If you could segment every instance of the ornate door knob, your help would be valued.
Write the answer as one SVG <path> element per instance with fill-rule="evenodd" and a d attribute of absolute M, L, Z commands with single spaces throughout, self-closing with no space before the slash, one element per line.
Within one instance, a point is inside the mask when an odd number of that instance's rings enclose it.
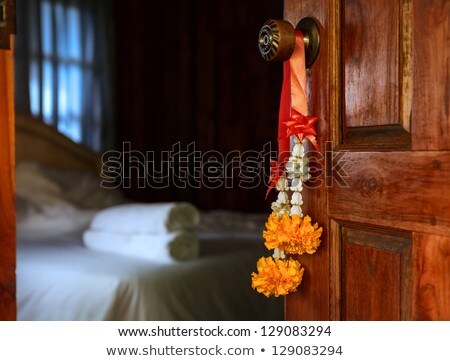
<path fill-rule="evenodd" d="M 264 24 L 259 33 L 258 45 L 261 54 L 264 59 L 268 61 L 283 61 L 288 60 L 294 51 L 295 43 L 295 29 L 288 21 L 271 19 Z M 307 68 L 311 67 L 314 63 L 319 53 L 320 45 L 320 37 L 319 26 L 314 18 L 306 17 L 297 24 L 296 29 L 301 30 L 304 40 L 305 47 L 306 65 Z"/>

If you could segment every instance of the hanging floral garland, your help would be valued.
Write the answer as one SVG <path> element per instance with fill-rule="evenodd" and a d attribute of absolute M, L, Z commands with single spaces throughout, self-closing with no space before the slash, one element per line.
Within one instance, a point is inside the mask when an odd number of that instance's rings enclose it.
<path fill-rule="evenodd" d="M 302 281 L 304 270 L 303 266 L 292 256 L 315 253 L 320 244 L 322 229 L 317 223 L 313 223 L 308 215 L 304 216 L 302 212 L 303 199 L 302 197 L 303 183 L 309 179 L 308 159 L 305 153 L 305 145 L 308 140 L 317 149 L 315 125 L 317 117 L 307 115 L 306 76 L 304 44 L 301 32 L 296 29 L 296 46 L 290 60 L 284 63 L 284 78 L 280 105 L 279 124 L 279 159 L 271 161 L 270 183 L 266 196 L 274 187 L 278 192 L 277 200 L 271 204 L 272 213 L 269 217 L 263 235 L 267 249 L 275 251 L 272 256 L 260 258 L 257 263 L 257 273 L 252 273 L 252 287 L 266 296 L 283 296 L 291 292 L 295 292 Z M 290 138 L 293 138 L 293 148 L 290 152 Z"/>

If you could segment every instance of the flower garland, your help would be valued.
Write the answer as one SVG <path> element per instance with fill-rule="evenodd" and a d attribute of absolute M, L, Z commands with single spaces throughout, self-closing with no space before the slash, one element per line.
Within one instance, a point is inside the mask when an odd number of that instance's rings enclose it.
<path fill-rule="evenodd" d="M 322 229 L 317 223 L 312 224 L 311 219 L 308 215 L 304 216 L 302 212 L 303 199 L 302 197 L 303 183 L 310 178 L 308 167 L 308 159 L 305 153 L 305 144 L 308 139 L 317 150 L 316 133 L 314 126 L 319 118 L 312 116 L 304 115 L 294 108 L 301 109 L 307 115 L 306 98 L 306 75 L 303 38 L 301 32 L 296 30 L 296 47 L 290 61 L 285 62 L 285 77 L 283 83 L 282 100 L 280 105 L 279 148 L 280 157 L 279 161 L 271 161 L 270 183 L 266 196 L 274 187 L 278 192 L 277 200 L 271 204 L 272 213 L 269 217 L 263 235 L 267 249 L 275 251 L 272 256 L 260 258 L 257 263 L 257 273 L 252 273 L 252 288 L 266 296 L 283 296 L 291 292 L 295 292 L 302 281 L 304 269 L 300 263 L 291 256 L 315 253 L 320 244 Z M 287 160 L 283 159 L 281 148 L 292 137 L 295 144 Z M 286 90 L 292 86 L 288 95 L 291 101 L 286 100 Z M 285 118 L 286 112 L 290 116 Z M 295 73 L 298 68 L 299 74 Z"/>

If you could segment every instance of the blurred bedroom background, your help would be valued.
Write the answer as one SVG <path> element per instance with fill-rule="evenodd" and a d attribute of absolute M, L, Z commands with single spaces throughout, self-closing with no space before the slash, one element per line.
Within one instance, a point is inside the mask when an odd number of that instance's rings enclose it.
<path fill-rule="evenodd" d="M 121 151 L 123 142 L 130 142 L 133 150 L 162 152 L 171 150 L 173 145 L 180 141 L 182 147 L 194 141 L 197 151 L 215 150 L 225 155 L 231 151 L 262 151 L 264 144 L 270 141 L 275 146 L 276 123 L 282 72 L 281 65 L 268 64 L 260 57 L 257 47 L 257 32 L 267 18 L 282 18 L 282 0 L 242 1 L 237 0 L 197 1 L 179 0 L 159 2 L 140 0 L 121 1 L 93 0 L 17 0 L 16 75 L 16 106 L 18 112 L 33 115 L 75 141 L 97 152 L 114 149 Z M 269 203 L 264 200 L 265 185 L 250 189 L 238 188 L 239 174 L 235 174 L 235 180 L 233 189 L 179 188 L 172 185 L 165 189 L 156 190 L 149 187 L 138 189 L 136 180 L 126 192 L 127 196 L 137 201 L 190 201 L 202 209 L 214 209 L 218 208 L 251 212 L 268 210 Z"/>
<path fill-rule="evenodd" d="M 269 141 L 275 148 L 279 97 L 282 78 L 282 66 L 267 63 L 260 57 L 257 46 L 258 31 L 267 18 L 282 18 L 282 0 L 165 1 L 131 0 L 125 2 L 104 0 L 17 0 L 17 36 L 15 40 L 17 275 L 18 320 L 279 320 L 283 318 L 283 299 L 268 299 L 251 288 L 251 275 L 259 257 L 269 254 L 263 247 L 262 231 L 270 206 L 270 199 L 265 200 L 266 187 L 262 182 L 256 187 L 245 189 L 239 186 L 242 176 L 235 170 L 232 188 L 180 187 L 173 183 L 166 188 L 139 187 L 137 170 L 133 168 L 131 186 L 109 190 L 100 187 L 100 155 L 108 150 L 122 152 L 124 142 L 134 151 L 159 153 L 172 150 L 178 142 L 183 149 L 194 142 L 196 152 L 217 151 L 225 157 L 229 152 L 262 152 Z"/>

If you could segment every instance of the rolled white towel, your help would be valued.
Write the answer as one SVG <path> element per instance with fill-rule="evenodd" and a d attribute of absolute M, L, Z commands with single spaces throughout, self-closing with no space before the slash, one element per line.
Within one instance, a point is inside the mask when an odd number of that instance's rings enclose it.
<path fill-rule="evenodd" d="M 200 218 L 200 212 L 190 203 L 181 202 L 179 203 L 162 203 L 140 204 L 125 204 L 107 208 L 98 212 L 93 218 L 90 229 L 114 232 L 133 233 L 145 233 L 158 234 L 181 231 L 190 229 L 198 225 Z"/>
<path fill-rule="evenodd" d="M 176 261 L 184 261 L 197 258 L 199 253 L 199 241 L 193 234 L 187 233 L 168 233 L 157 235 L 150 234 L 122 233 L 116 233 L 104 231 L 89 230 L 83 232 L 83 240 L 86 247 L 97 250 L 115 253 L 144 259 L 164 263 L 170 263 Z"/>

